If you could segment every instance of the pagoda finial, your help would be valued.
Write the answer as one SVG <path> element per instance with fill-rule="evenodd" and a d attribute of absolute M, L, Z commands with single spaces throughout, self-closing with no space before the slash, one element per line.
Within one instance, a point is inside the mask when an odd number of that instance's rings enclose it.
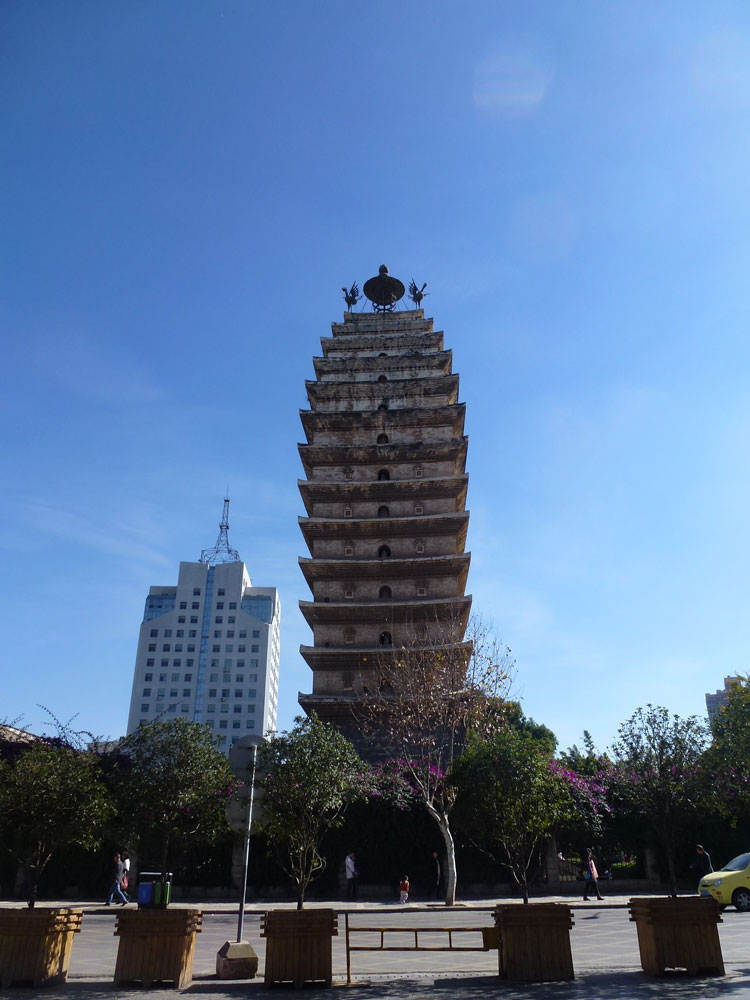
<path fill-rule="evenodd" d="M 201 550 L 200 563 L 212 565 L 241 561 L 238 551 L 230 548 L 228 536 L 229 525 L 228 516 L 230 499 L 225 495 L 222 517 L 219 528 L 219 534 L 216 544 L 212 549 Z"/>

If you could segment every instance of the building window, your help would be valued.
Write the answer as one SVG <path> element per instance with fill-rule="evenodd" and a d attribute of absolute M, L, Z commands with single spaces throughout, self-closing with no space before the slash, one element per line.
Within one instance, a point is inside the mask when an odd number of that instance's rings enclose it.
<path fill-rule="evenodd" d="M 233 652 L 233 644 L 225 644 L 225 652 L 229 652 L 229 653 Z"/>
<path fill-rule="evenodd" d="M 347 480 L 351 480 L 353 477 L 353 469 L 349 467 L 348 467 L 344 469 L 344 475 Z"/>
<path fill-rule="evenodd" d="M 232 610 L 236 610 L 237 606 L 237 602 L 229 602 L 229 609 Z"/>
<path fill-rule="evenodd" d="M 422 597 L 426 596 L 426 587 L 422 586 L 418 586 L 417 589 L 417 595 L 418 597 Z"/>
<path fill-rule="evenodd" d="M 182 611 L 183 610 L 187 608 L 187 603 L 186 601 L 182 601 L 179 603 L 179 607 Z"/>
<path fill-rule="evenodd" d="M 236 682 L 240 683 L 243 682 L 244 678 L 243 674 L 237 674 L 235 678 Z"/>
<path fill-rule="evenodd" d="M 161 665 L 162 667 L 166 667 L 170 664 L 168 658 L 162 658 L 161 661 Z"/>
<path fill-rule="evenodd" d="M 141 705 L 141 712 L 146 714 L 149 710 L 149 705 L 150 704 L 146 703 Z"/>
<path fill-rule="evenodd" d="M 251 719 L 247 719 L 246 722 L 246 728 L 249 729 L 254 729 L 255 727 L 255 721 Z"/>
<path fill-rule="evenodd" d="M 243 694 L 242 690 L 240 689 L 236 689 L 234 693 L 235 698 L 242 698 Z"/>
<path fill-rule="evenodd" d="M 256 710 L 256 706 L 254 705 L 248 705 L 247 708 L 247 712 L 251 714 L 254 714 Z"/>
<path fill-rule="evenodd" d="M 377 437 L 377 445 L 389 444 L 389 440 L 388 435 L 384 433 L 380 433 Z"/>
<path fill-rule="evenodd" d="M 256 691 L 256 689 L 252 688 L 248 690 L 248 698 L 254 698 L 257 696 Z"/>
<path fill-rule="evenodd" d="M 384 401 L 380 403 L 377 410 L 383 412 L 388 410 L 388 402 L 384 400 Z"/>
<path fill-rule="evenodd" d="M 225 588 L 218 588 L 217 592 L 217 596 L 221 596 L 220 597 L 225 595 Z"/>
<path fill-rule="evenodd" d="M 192 674 L 190 673 L 185 673 L 184 678 L 185 682 L 190 682 L 192 679 Z"/>
<path fill-rule="evenodd" d="M 150 697 L 151 695 L 151 688 L 143 688 L 142 695 L 144 697 Z"/>
<path fill-rule="evenodd" d="M 388 505 L 381 505 L 378 509 L 378 518 L 386 518 L 390 516 L 390 511 Z"/>
<path fill-rule="evenodd" d="M 222 689 L 222 698 L 228 698 L 230 694 L 230 691 L 227 687 L 227 689 Z"/>
<path fill-rule="evenodd" d="M 391 555 L 391 551 L 388 545 L 383 544 L 379 547 L 378 552 L 378 558 L 389 558 Z"/>
<path fill-rule="evenodd" d="M 197 616 L 191 616 L 190 619 L 190 624 L 197 624 L 198 618 L 197 620 Z M 195 635 L 194 631 L 192 634 Z"/>
<path fill-rule="evenodd" d="M 148 658 L 145 665 L 153 667 L 155 664 L 155 662 L 153 658 Z"/>
<path fill-rule="evenodd" d="M 344 636 L 345 644 L 353 645 L 356 637 L 356 633 L 355 629 L 351 628 L 346 628 L 344 631 Z"/>
<path fill-rule="evenodd" d="M 256 659 L 251 659 L 250 661 L 250 665 L 253 669 L 258 667 L 258 660 Z"/>
<path fill-rule="evenodd" d="M 174 658 L 172 662 L 172 665 L 176 667 L 180 667 L 181 665 L 181 658 Z"/>
<path fill-rule="evenodd" d="M 240 630 L 239 633 L 239 638 L 246 638 L 247 636 L 247 630 Z"/>
<path fill-rule="evenodd" d="M 163 699 L 165 695 L 165 690 L 167 690 L 163 688 L 159 688 L 157 691 L 157 695 L 158 699 Z"/>
<path fill-rule="evenodd" d="M 216 639 L 220 639 L 222 634 L 221 630 L 214 630 L 213 634 L 213 638 Z"/>
<path fill-rule="evenodd" d="M 228 714 L 229 706 L 226 704 L 221 704 L 220 708 L 220 712 L 223 713 Z"/>
<path fill-rule="evenodd" d="M 217 682 L 218 680 L 218 673 L 211 673 L 209 677 L 210 682 Z"/>
<path fill-rule="evenodd" d="M 227 720 L 220 720 L 219 727 L 220 725 L 220 729 L 224 729 L 228 728 L 228 724 Z"/>
<path fill-rule="evenodd" d="M 380 587 L 379 592 L 379 599 L 392 599 L 392 590 L 390 586 L 385 585 Z"/>
<path fill-rule="evenodd" d="M 354 549 L 352 545 L 349 544 L 345 546 L 344 550 L 344 554 L 348 556 L 352 556 L 354 553 Z"/>
<path fill-rule="evenodd" d="M 236 618 L 236 616 L 228 616 L 228 623 L 231 624 L 235 624 Z"/>
<path fill-rule="evenodd" d="M 240 720 L 233 720 L 233 721 L 232 725 L 233 729 L 239 729 L 241 725 L 241 724 Z"/>
<path fill-rule="evenodd" d="M 215 698 L 217 695 L 217 689 L 215 688 L 210 688 L 208 692 L 208 696 L 211 698 Z"/>
<path fill-rule="evenodd" d="M 230 639 L 234 638 L 234 630 L 227 630 L 226 635 L 226 639 Z"/>
<path fill-rule="evenodd" d="M 200 602 L 192 602 L 191 608 L 194 610 L 198 610 L 200 606 L 199 603 Z"/>
<path fill-rule="evenodd" d="M 221 648 L 219 644 L 214 644 L 212 647 L 212 652 L 216 653 L 220 652 Z"/>
<path fill-rule="evenodd" d="M 170 690 L 170 697 L 177 697 L 178 695 L 178 690 L 175 688 L 171 689 Z"/>
<path fill-rule="evenodd" d="M 153 673 L 146 673 L 144 676 L 144 680 L 147 681 L 152 681 L 153 677 Z"/>
<path fill-rule="evenodd" d="M 377 474 L 378 481 L 386 481 L 390 480 L 390 473 L 388 469 L 380 469 Z"/>
<path fill-rule="evenodd" d="M 378 377 L 377 381 L 380 382 L 387 382 L 387 375 L 381 373 Z"/>
<path fill-rule="evenodd" d="M 148 652 L 155 652 L 156 650 L 156 645 L 157 644 L 153 643 L 148 645 Z"/>
<path fill-rule="evenodd" d="M 195 596 L 199 596 L 201 592 L 200 588 L 194 588 L 193 591 L 193 595 Z"/>
<path fill-rule="evenodd" d="M 418 541 L 415 544 L 415 548 L 416 552 L 421 553 L 425 552 L 425 547 L 424 542 Z"/>
<path fill-rule="evenodd" d="M 178 622 L 179 624 L 183 624 L 187 621 L 186 620 L 185 616 L 181 615 L 182 616 L 178 616 Z"/>
<path fill-rule="evenodd" d="M 196 630 L 189 630 L 188 635 L 189 638 L 195 638 L 197 637 Z"/>
<path fill-rule="evenodd" d="M 258 630 L 253 630 L 252 633 L 252 638 L 259 638 L 260 636 L 260 631 Z"/>
<path fill-rule="evenodd" d="M 354 590 L 352 589 L 345 589 L 344 594 L 345 598 L 350 599 L 354 597 Z"/>
<path fill-rule="evenodd" d="M 414 513 L 418 515 L 424 514 L 423 513 L 423 505 L 419 504 L 415 504 L 414 507 Z"/>
<path fill-rule="evenodd" d="M 216 707 L 214 704 L 209 704 L 207 707 L 207 712 L 211 714 L 215 713 Z"/>
<path fill-rule="evenodd" d="M 414 476 L 417 478 L 421 478 L 423 475 L 423 470 L 422 466 L 415 466 L 414 469 Z"/>
<path fill-rule="evenodd" d="M 187 658 L 185 664 L 188 667 L 192 667 L 194 664 L 194 659 L 190 658 Z"/>
<path fill-rule="evenodd" d="M 189 704 L 183 703 L 181 705 L 181 712 L 185 713 L 189 711 Z"/>
<path fill-rule="evenodd" d="M 223 602 L 217 602 L 216 605 L 216 609 L 219 610 L 223 610 L 224 604 Z"/>
<path fill-rule="evenodd" d="M 258 652 L 259 650 L 259 646 L 258 644 L 254 644 L 252 645 L 251 646 L 251 652 Z"/>
<path fill-rule="evenodd" d="M 222 624 L 223 622 L 223 616 L 218 614 L 215 618 L 215 624 Z"/>
<path fill-rule="evenodd" d="M 245 664 L 244 660 L 240 660 L 238 659 L 236 663 L 236 667 L 239 669 L 243 669 Z"/>
<path fill-rule="evenodd" d="M 390 633 L 385 631 L 380 634 L 379 639 L 379 645 L 382 647 L 392 647 L 392 637 Z"/>
<path fill-rule="evenodd" d="M 183 689 L 183 697 L 185 697 L 189 698 L 191 693 L 191 689 L 187 688 L 189 689 Z"/>
<path fill-rule="evenodd" d="M 238 644 L 238 652 L 241 653 L 245 653 L 246 651 L 246 647 L 244 644 L 240 644 L 239 646 Z"/>
<path fill-rule="evenodd" d="M 236 715 L 237 714 L 241 713 L 242 709 L 242 705 L 235 704 L 233 707 L 233 711 Z"/>
<path fill-rule="evenodd" d="M 162 647 L 162 651 L 165 652 L 169 652 L 171 648 L 170 644 L 168 643 L 164 643 Z"/>
<path fill-rule="evenodd" d="M 253 683 L 257 682 L 257 674 L 249 674 L 248 676 L 248 680 Z M 257 662 L 253 665 L 257 666 Z"/>
<path fill-rule="evenodd" d="M 158 635 L 158 629 L 151 629 L 150 632 L 150 637 L 157 637 Z"/>

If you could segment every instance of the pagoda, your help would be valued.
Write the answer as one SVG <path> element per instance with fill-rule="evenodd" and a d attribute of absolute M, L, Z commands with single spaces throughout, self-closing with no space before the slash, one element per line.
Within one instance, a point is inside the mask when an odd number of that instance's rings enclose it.
<path fill-rule="evenodd" d="M 356 284 L 345 296 L 349 308 L 342 323 L 332 323 L 332 337 L 321 338 L 322 357 L 314 357 L 315 380 L 305 382 L 310 408 L 299 411 L 307 443 L 298 445 L 305 476 L 298 484 L 307 514 L 299 523 L 311 556 L 299 560 L 313 597 L 299 606 L 313 633 L 312 643 L 299 650 L 312 671 L 312 693 L 299 695 L 300 706 L 357 738 L 356 704 L 367 692 L 377 660 L 392 650 L 439 650 L 462 642 L 472 602 L 465 592 L 470 556 L 465 550 L 469 514 L 466 508 L 468 478 L 465 469 L 468 442 L 464 432 L 465 404 L 459 401 L 459 379 L 452 369 L 452 354 L 422 308 L 395 310 L 405 286 L 384 267 L 363 286 L 373 311 L 351 311 L 359 297 Z M 411 298 L 419 306 L 423 292 L 411 281 Z"/>

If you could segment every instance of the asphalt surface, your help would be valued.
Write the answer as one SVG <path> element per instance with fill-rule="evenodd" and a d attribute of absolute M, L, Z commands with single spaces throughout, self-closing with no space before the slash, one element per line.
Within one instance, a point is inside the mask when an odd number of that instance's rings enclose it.
<path fill-rule="evenodd" d="M 641 971 L 635 926 L 629 919 L 627 898 L 610 896 L 602 904 L 555 897 L 574 906 L 571 942 L 576 980 L 568 983 L 540 984 L 512 984 L 497 977 L 497 952 L 388 951 L 352 953 L 352 985 L 346 984 L 345 911 L 349 914 L 350 927 L 376 924 L 425 928 L 419 942 L 426 946 L 445 943 L 445 935 L 436 930 L 442 926 L 492 926 L 491 909 L 496 901 L 487 900 L 447 910 L 439 906 L 409 905 L 405 907 L 363 903 L 333 905 L 339 913 L 339 935 L 333 939 L 334 992 L 344 990 L 353 1000 L 431 998 L 441 1000 L 456 997 L 472 1000 L 500 994 L 508 998 L 606 998 L 612 1000 L 631 998 L 704 998 L 750 999 L 750 915 L 725 910 L 719 931 L 727 976 L 696 979 L 679 973 L 651 979 Z M 83 931 L 75 937 L 68 981 L 66 985 L 39 990 L 15 988 L 3 992 L 5 996 L 18 999 L 41 995 L 50 1000 L 94 1000 L 147 995 L 155 1000 L 175 997 L 175 989 L 114 988 L 112 981 L 119 938 L 113 936 L 117 907 L 104 908 L 99 904 L 75 904 L 67 903 L 43 905 L 78 905 L 84 909 Z M 202 933 L 197 936 L 192 985 L 182 992 L 191 996 L 229 1000 L 269 994 L 262 981 L 265 940 L 259 936 L 260 914 L 267 906 L 247 906 L 244 936 L 258 952 L 260 977 L 249 981 L 220 981 L 215 976 L 216 953 L 225 941 L 236 939 L 237 905 L 195 903 L 204 913 Z M 331 991 L 312 987 L 303 990 L 306 1000 L 332 996 Z M 481 944 L 480 933 L 455 936 L 461 944 Z M 301 992 L 274 986 L 274 996 L 299 996 Z M 352 943 L 375 943 L 374 937 L 354 934 Z M 290 904 L 271 903 L 270 908 L 291 908 Z"/>

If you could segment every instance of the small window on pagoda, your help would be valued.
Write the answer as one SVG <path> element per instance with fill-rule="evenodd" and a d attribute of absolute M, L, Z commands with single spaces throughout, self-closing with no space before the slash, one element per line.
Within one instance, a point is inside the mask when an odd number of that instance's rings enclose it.
<path fill-rule="evenodd" d="M 384 401 L 380 403 L 378 407 L 378 411 L 387 411 L 389 407 L 388 406 L 388 402 L 384 400 Z"/>
<path fill-rule="evenodd" d="M 425 638 L 427 634 L 427 628 L 426 623 L 421 622 L 416 625 L 416 632 L 417 636 L 421 639 Z"/>
<path fill-rule="evenodd" d="M 421 478 L 423 475 L 423 468 L 420 466 L 415 466 L 414 469 L 414 474 L 415 478 Z"/>
<path fill-rule="evenodd" d="M 390 443 L 389 442 L 388 434 L 382 433 L 377 436 L 377 444 L 381 445 Z"/>
<path fill-rule="evenodd" d="M 387 377 L 385 374 L 381 374 L 378 378 L 378 382 L 387 382 Z"/>
<path fill-rule="evenodd" d="M 377 476 L 378 481 L 385 481 L 390 480 L 390 473 L 388 469 L 379 469 Z"/>
<path fill-rule="evenodd" d="M 354 590 L 351 588 L 349 588 L 344 590 L 344 595 L 346 599 L 352 599 L 354 596 Z"/>
<path fill-rule="evenodd" d="M 350 645 L 354 644 L 356 636 L 356 631 L 352 628 L 347 628 L 344 632 L 344 636 L 345 644 Z"/>
<path fill-rule="evenodd" d="M 421 553 L 425 552 L 425 547 L 424 542 L 418 541 L 415 544 L 415 548 L 416 552 Z"/>
<path fill-rule="evenodd" d="M 417 586 L 417 597 L 425 597 L 427 593 L 426 587 L 422 584 Z"/>
<path fill-rule="evenodd" d="M 385 631 L 380 634 L 379 639 L 379 645 L 382 647 L 392 647 L 392 637 L 390 633 Z"/>
<path fill-rule="evenodd" d="M 347 556 L 352 556 L 354 553 L 354 549 L 352 545 L 346 545 L 344 549 L 344 554 Z"/>
<path fill-rule="evenodd" d="M 388 505 L 381 505 L 378 509 L 378 518 L 386 518 L 390 516 L 390 511 Z"/>
<path fill-rule="evenodd" d="M 380 587 L 379 592 L 379 599 L 392 599 L 392 591 L 390 586 L 385 585 Z"/>
<path fill-rule="evenodd" d="M 353 686 L 353 676 L 352 672 L 344 672 L 342 675 L 342 686 L 344 690 L 352 690 Z"/>
<path fill-rule="evenodd" d="M 414 507 L 414 513 L 418 515 L 420 515 L 424 513 L 423 505 L 419 504 L 415 504 Z"/>
<path fill-rule="evenodd" d="M 378 357 L 388 357 L 387 352 L 380 352 L 378 355 Z"/>
<path fill-rule="evenodd" d="M 389 558 L 391 555 L 391 551 L 389 545 L 381 545 L 378 550 L 378 557 L 382 559 L 383 558 Z"/>
<path fill-rule="evenodd" d="M 345 506 L 343 509 L 343 513 L 344 517 L 351 517 L 352 515 L 352 510 L 351 506 Z"/>
<path fill-rule="evenodd" d="M 353 478 L 353 469 L 349 467 L 345 469 L 344 470 L 344 474 L 345 478 L 349 480 Z"/>

